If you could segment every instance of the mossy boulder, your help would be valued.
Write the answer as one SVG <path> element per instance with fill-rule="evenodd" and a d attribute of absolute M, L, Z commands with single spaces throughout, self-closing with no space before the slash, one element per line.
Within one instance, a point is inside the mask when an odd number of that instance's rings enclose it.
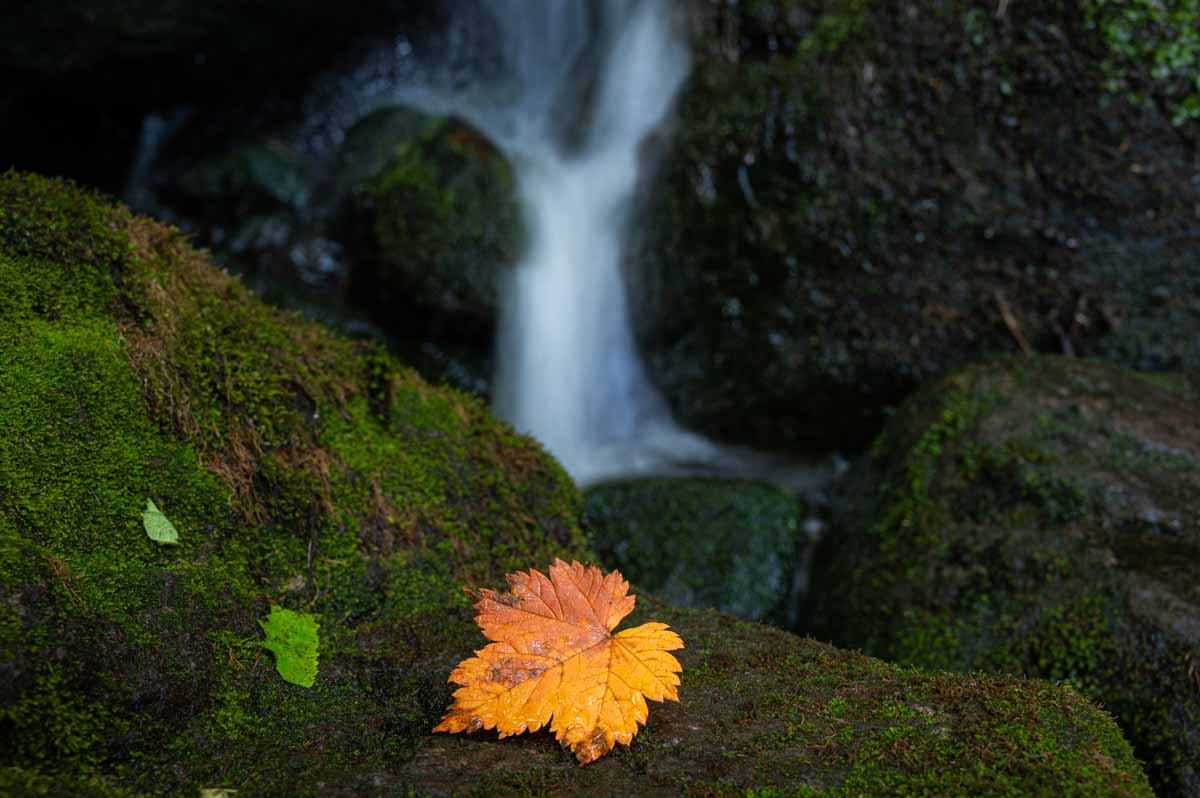
<path fill-rule="evenodd" d="M 11 173 L 0 178 L 0 321 L 8 332 L 0 343 L 0 578 L 3 645 L 4 763 L 146 789 L 216 779 L 231 755 L 250 769 L 256 748 L 275 753 L 321 739 L 287 733 L 288 727 L 353 718 L 377 755 L 411 745 L 420 689 L 395 675 L 407 698 L 363 725 L 369 681 L 338 670 L 338 652 L 356 652 L 370 625 L 399 623 L 431 608 L 464 606 L 461 584 L 496 582 L 504 572 L 555 556 L 588 556 L 576 522 L 580 498 L 565 472 L 535 444 L 501 424 L 474 398 L 430 387 L 374 346 L 347 341 L 253 299 L 241 283 L 217 270 L 173 231 L 54 181 Z M 299 691 L 273 677 L 256 622 L 274 604 L 319 616 L 324 664 L 318 689 Z M 180 546 L 163 546 L 149 539 L 140 520 L 150 498 L 180 530 Z M 284 726 L 260 723 L 268 705 Z"/>
<path fill-rule="evenodd" d="M 984 7 L 973 0 L 904 1 L 786 0 L 722 3 L 689 3 L 695 66 L 682 94 L 668 158 L 648 195 L 632 267 L 643 323 L 639 335 L 655 375 L 681 421 L 714 437 L 770 449 L 821 450 L 864 447 L 882 426 L 885 410 L 925 381 L 992 352 L 1031 351 L 1100 356 L 1137 369 L 1200 367 L 1200 251 L 1192 243 L 1200 183 L 1193 180 L 1196 121 L 1172 125 L 1185 83 L 1155 77 L 1198 58 L 1196 13 L 1177 4 L 1178 17 L 1157 26 L 1136 20 L 1167 15 L 1160 4 L 1072 0 Z M 1148 53 L 1140 62 L 1121 56 L 1115 48 Z M 1112 87 L 1135 86 L 1143 103 Z M 1172 36 L 1171 24 L 1191 35 Z"/>
<path fill-rule="evenodd" d="M 650 705 L 650 722 L 629 748 L 622 748 L 583 769 L 546 734 L 498 740 L 489 735 L 434 737 L 399 769 L 393 783 L 416 785 L 418 794 L 440 796 L 538 795 L 557 796 L 809 796 L 825 798 L 860 796 L 907 796 L 1152 795 L 1105 715 L 1069 688 L 1013 678 L 935 675 L 896 666 L 712 611 L 674 609 L 642 597 L 630 623 L 664 620 L 683 635 L 681 702 Z"/>
<path fill-rule="evenodd" d="M 460 585 L 498 585 L 502 572 L 589 553 L 577 525 L 579 496 L 560 468 L 531 440 L 515 435 L 469 396 L 428 386 L 375 347 L 342 339 L 258 301 L 169 229 L 59 182 L 11 173 L 0 176 L 0 325 L 13 333 L 0 338 L 0 755 L 0 793 L 8 795 L 194 796 L 206 788 L 266 796 L 484 794 L 856 794 L 1150 795 L 1147 781 L 1110 717 L 1069 688 L 1018 679 L 927 675 L 710 612 L 676 610 L 643 598 L 634 621 L 659 617 L 684 635 L 683 704 L 658 707 L 635 743 L 582 770 L 544 734 L 508 739 L 427 734 L 450 700 L 449 669 L 482 643 Z M 319 622 L 319 664 L 311 689 L 281 679 L 257 623 L 281 609 L 310 614 Z M 139 516 L 151 498 L 180 532 L 175 547 L 150 540 Z"/>
<path fill-rule="evenodd" d="M 752 620 L 766 620 L 786 627 L 795 624 L 801 575 L 797 567 L 809 549 L 803 529 L 804 507 L 796 496 L 768 484 L 737 481 L 683 478 L 679 479 L 644 479 L 604 484 L 587 490 L 584 494 L 588 536 L 602 563 L 620 570 L 631 581 L 675 606 L 701 608 L 711 607 Z"/>
<path fill-rule="evenodd" d="M 969 368 L 924 389 L 900 409 L 872 450 L 844 485 L 845 510 L 819 548 L 813 571 L 811 630 L 819 637 L 901 663 L 934 669 L 1015 673 L 1068 682 L 1116 714 L 1162 796 L 1196 795 L 1200 786 L 1200 520 L 1195 499 L 1200 488 L 1200 387 L 1193 378 L 1141 375 L 1098 362 L 1052 357 L 1007 359 Z"/>
<path fill-rule="evenodd" d="M 330 150 L 306 146 L 302 131 L 283 131 L 277 136 L 248 134 L 220 143 L 208 155 L 167 158 L 150 209 L 175 220 L 265 299 L 358 335 L 386 341 L 428 379 L 487 394 L 500 284 L 521 253 L 525 236 L 515 178 L 505 157 L 472 127 L 458 119 L 433 116 L 403 105 L 383 105 L 349 117 Z"/>
<path fill-rule="evenodd" d="M 508 269 L 515 265 L 524 245 L 524 231 L 515 177 L 504 156 L 483 135 L 459 120 L 425 117 L 424 124 L 407 136 L 387 136 L 387 159 L 354 187 L 345 212 L 348 223 L 342 234 L 352 261 L 350 298 L 383 327 L 402 338 L 432 340 L 451 345 L 476 344 L 485 352 L 495 333 L 498 289 Z M 413 113 L 395 108 L 377 112 L 350 131 L 367 128 L 355 138 L 380 142 L 381 114 L 393 116 Z"/>

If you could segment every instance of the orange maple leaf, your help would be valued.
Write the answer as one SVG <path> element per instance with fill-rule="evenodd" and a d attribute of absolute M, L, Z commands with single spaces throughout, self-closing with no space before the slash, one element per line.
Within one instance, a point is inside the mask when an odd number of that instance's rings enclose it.
<path fill-rule="evenodd" d="M 594 761 L 620 743 L 628 745 L 648 716 L 646 700 L 678 700 L 676 688 L 682 667 L 668 651 L 683 648 L 683 640 L 663 623 L 649 623 L 614 634 L 609 633 L 634 607 L 635 597 L 627 594 L 629 585 L 616 570 L 604 576 L 598 568 L 556 560 L 549 569 L 549 577 L 534 569 L 506 576 L 512 592 L 502 593 L 486 589 L 470 593 L 478 598 L 476 622 L 492 642 L 453 670 L 448 681 L 462 685 L 454 694 L 455 701 L 433 732 L 467 732 L 496 728 L 501 738 L 539 729 L 548 723 L 558 741 L 571 747 L 581 765 Z"/>

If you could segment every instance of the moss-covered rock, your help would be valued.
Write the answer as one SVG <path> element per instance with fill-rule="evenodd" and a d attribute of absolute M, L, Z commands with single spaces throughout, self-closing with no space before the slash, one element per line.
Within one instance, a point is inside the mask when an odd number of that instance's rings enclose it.
<path fill-rule="evenodd" d="M 826 798 L 861 796 L 1087 796 L 1152 795 L 1142 776 L 1131 773 L 1131 761 L 1108 718 L 1071 689 L 1011 678 L 932 675 L 895 666 L 711 611 L 675 610 L 642 598 L 630 623 L 662 619 L 682 634 L 686 647 L 677 653 L 683 666 L 680 703 L 651 704 L 649 724 L 628 748 L 622 747 L 587 768 L 578 768 L 569 752 L 559 749 L 548 734 L 496 740 L 494 735 L 437 736 L 420 749 L 387 784 L 414 785 L 419 795 L 664 796 L 808 796 Z"/>
<path fill-rule="evenodd" d="M 504 156 L 485 137 L 459 120 L 425 117 L 424 124 L 408 136 L 389 135 L 377 116 L 409 115 L 413 112 L 395 108 L 378 111 L 355 127 L 377 132 L 356 137 L 387 142 L 387 159 L 354 187 L 346 212 L 349 222 L 343 237 L 352 259 L 351 298 L 382 326 L 399 335 L 453 344 L 490 342 L 494 335 L 498 288 L 506 269 L 514 265 L 522 249 L 524 234 L 515 178 Z"/>
<path fill-rule="evenodd" d="M 383 105 L 361 115 L 339 132 L 332 152 L 284 142 L 303 140 L 296 130 L 282 136 L 239 135 L 207 155 L 168 163 L 151 209 L 174 219 L 266 300 L 365 337 L 386 341 L 428 379 L 487 394 L 500 282 L 520 254 L 524 233 L 514 176 L 505 157 L 468 124 L 454 118 L 436 117 L 402 105 Z"/>
<path fill-rule="evenodd" d="M 1193 39 L 1172 38 L 1169 25 L 1196 26 L 1193 4 L 1109 3 L 1105 0 L 1059 0 L 985 8 L 973 0 L 904 1 L 790 0 L 721 3 L 691 2 L 695 65 L 681 98 L 671 153 L 649 195 L 634 270 L 647 320 L 639 334 L 661 385 L 681 420 L 716 437 L 776 449 L 850 448 L 865 445 L 882 426 L 883 410 L 928 379 L 987 354 L 1018 350 L 1097 355 L 1138 368 L 1200 367 L 1200 257 L 1192 243 L 1200 184 L 1192 180 L 1195 122 L 1172 126 L 1180 81 L 1155 79 L 1196 56 Z M 1149 102 L 1133 102 L 1110 90 L 1115 70 Z M 1180 10 L 1164 28 L 1137 21 L 1167 15 L 1166 5 Z M 1127 51 L 1114 63 L 1112 48 L 1123 39 Z"/>
<path fill-rule="evenodd" d="M 278 710 L 334 719 L 360 705 L 369 685 L 337 679 L 336 651 L 354 651 L 363 624 L 399 621 L 426 609 L 464 605 L 460 584 L 494 582 L 505 572 L 553 556 L 585 556 L 576 490 L 561 468 L 536 445 L 497 422 L 476 399 L 428 386 L 373 346 L 351 343 L 254 300 L 240 283 L 215 269 L 175 232 L 53 181 L 10 173 L 0 179 L 0 321 L 9 332 L 0 342 L 0 625 L 5 651 L 3 688 L 4 762 L 89 777 L 120 768 L 122 784 L 172 783 L 156 763 L 171 762 L 185 781 L 198 778 L 171 748 L 198 735 L 220 749 L 259 717 L 256 707 L 279 703 Z M 273 604 L 318 614 L 327 666 L 316 692 L 297 692 L 272 678 L 255 621 Z M 141 527 L 141 510 L 152 498 L 180 531 L 180 546 L 164 547 L 150 540 Z M 392 729 L 385 745 L 404 747 L 406 706 L 378 710 Z M 277 730 L 259 727 L 256 745 L 275 746 Z M 212 768 L 216 760 L 197 758 L 197 767 Z"/>
<path fill-rule="evenodd" d="M 585 491 L 585 508 L 589 538 L 602 562 L 621 571 L 629 580 L 675 606 L 702 608 L 711 607 L 752 620 L 765 620 L 787 627 L 795 624 L 800 583 L 797 568 L 807 548 L 807 538 L 802 531 L 804 507 L 795 496 L 767 484 L 705 479 L 643 479 L 601 485 Z"/>
<path fill-rule="evenodd" d="M 845 488 L 847 511 L 819 548 L 813 571 L 812 629 L 820 637 L 907 664 L 940 669 L 1019 673 L 1068 682 L 1116 714 L 1162 796 L 1195 795 L 1200 786 L 1200 519 L 1195 498 L 1200 487 L 1200 385 L 1183 377 L 1149 377 L 1095 362 L 1056 358 L 1021 358 L 969 368 L 925 389 L 903 406 Z"/>
<path fill-rule="evenodd" d="M 682 704 L 658 707 L 636 743 L 582 770 L 543 733 L 515 740 L 427 735 L 450 699 L 449 669 L 481 643 L 459 585 L 496 585 L 503 572 L 589 552 L 576 525 L 579 497 L 559 467 L 533 443 L 500 425 L 473 398 L 427 386 L 384 354 L 263 305 L 170 230 L 59 182 L 10 173 L 0 177 L 0 324 L 11 333 L 0 338 L 0 735 L 0 793 L 7 795 L 193 796 L 206 787 L 259 795 L 595 794 L 872 795 L 952 794 L 1150 795 L 1145 777 L 1111 719 L 1071 689 L 1015 679 L 926 675 L 710 612 L 675 610 L 643 599 L 637 620 L 657 617 L 677 627 L 687 642 Z M 258 624 L 275 605 L 319 619 L 319 671 L 309 690 L 279 678 Z M 179 546 L 164 546 L 148 538 L 139 516 L 149 497 L 179 529 Z"/>

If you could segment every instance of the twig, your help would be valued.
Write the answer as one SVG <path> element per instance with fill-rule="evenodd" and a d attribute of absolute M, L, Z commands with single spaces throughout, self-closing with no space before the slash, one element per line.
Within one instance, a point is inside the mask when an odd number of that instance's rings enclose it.
<path fill-rule="evenodd" d="M 1007 328 L 1022 351 L 1026 354 L 1032 354 L 1033 350 L 1021 329 L 1019 322 L 1012 312 L 1001 290 L 995 288 L 993 295 Z"/>
<path fill-rule="evenodd" d="M 42 553 L 42 557 L 50 566 L 55 575 L 72 598 L 81 606 L 83 606 L 83 602 L 73 588 L 71 584 L 73 577 L 65 564 L 59 558 Z"/>

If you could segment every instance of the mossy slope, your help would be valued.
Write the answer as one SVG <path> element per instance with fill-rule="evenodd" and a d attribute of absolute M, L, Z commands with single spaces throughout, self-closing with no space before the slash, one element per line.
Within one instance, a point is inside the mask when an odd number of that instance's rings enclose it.
<path fill-rule="evenodd" d="M 0 628 L 5 646 L 3 696 L 4 761 L 84 778 L 108 778 L 119 768 L 122 782 L 149 787 L 199 775 L 163 749 L 209 723 L 217 730 L 257 717 L 253 707 L 278 702 L 307 717 L 336 717 L 371 688 L 326 672 L 314 692 L 279 683 L 259 648 L 256 621 L 273 603 L 320 615 L 324 653 L 354 649 L 361 624 L 403 619 L 424 608 L 462 605 L 461 583 L 495 582 L 507 571 L 556 556 L 587 556 L 577 525 L 579 497 L 560 467 L 532 442 L 515 435 L 470 397 L 429 387 L 375 348 L 337 339 L 313 325 L 266 307 L 186 245 L 179 234 L 55 181 L 10 173 L 0 179 L 0 321 L 8 332 L 0 341 Z M 180 547 L 159 547 L 141 529 L 140 514 L 151 497 L 181 531 Z M 218 744 L 229 768 L 252 767 L 244 746 Z M 396 727 L 387 744 L 404 746 L 403 707 L 382 711 Z M 272 747 L 283 730 L 257 728 L 257 744 Z M 173 761 L 175 776 L 156 770 L 159 761 Z"/>
<path fill-rule="evenodd" d="M 922 675 L 714 613 L 674 610 L 644 598 L 634 621 L 657 617 L 676 626 L 686 639 L 683 704 L 658 707 L 635 745 L 582 770 L 543 733 L 515 740 L 427 735 L 450 698 L 446 674 L 481 641 L 457 586 L 497 584 L 503 571 L 588 553 L 577 529 L 578 496 L 559 468 L 528 440 L 513 435 L 468 398 L 424 385 L 388 358 L 261 305 L 167 229 L 55 181 L 7 173 L 0 182 L 0 322 L 17 333 L 0 339 L 0 580 L 0 793 L 8 795 L 196 795 L 199 788 L 233 788 L 252 795 L 572 794 L 825 795 L 1150 795 L 1145 778 L 1112 720 L 1074 692 L 1035 681 Z M 276 674 L 256 623 L 273 605 L 317 614 L 320 621 L 320 671 L 311 690 L 288 684 Z M 162 547 L 147 539 L 138 518 L 150 497 L 181 531 L 179 547 Z"/>
<path fill-rule="evenodd" d="M 876 445 L 871 459 L 845 485 L 848 511 L 820 547 L 814 569 L 812 627 L 818 636 L 902 663 L 941 669 L 1019 673 L 1068 682 L 1116 714 L 1162 796 L 1186 796 L 1200 791 L 1200 530 L 1195 498 L 1200 487 L 1200 424 L 1195 385 L 1182 378 L 1141 376 L 1099 363 L 1057 358 L 1012 359 L 970 368 L 927 388 L 903 406 Z"/>

